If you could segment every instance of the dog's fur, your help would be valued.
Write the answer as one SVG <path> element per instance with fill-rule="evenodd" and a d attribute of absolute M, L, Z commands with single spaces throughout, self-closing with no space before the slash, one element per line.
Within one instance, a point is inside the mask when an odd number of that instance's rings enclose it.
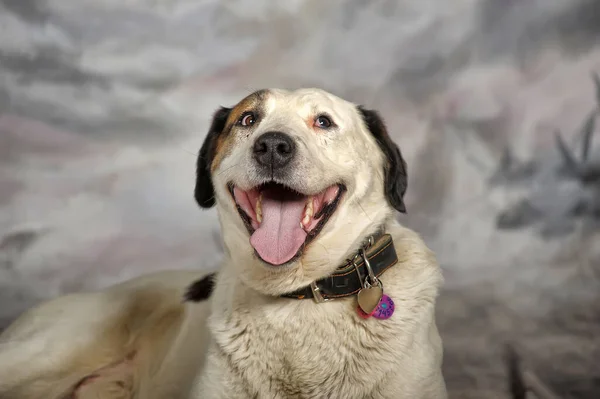
<path fill-rule="evenodd" d="M 0 398 L 91 398 L 278 398 L 446 398 L 445 385 L 441 374 L 442 346 L 433 316 L 441 275 L 436 259 L 417 234 L 396 222 L 396 211 L 405 212 L 403 197 L 407 186 L 406 166 L 397 146 L 392 142 L 379 115 L 315 88 L 295 91 L 263 90 L 252 94 L 232 108 L 219 108 L 198 157 L 195 197 L 201 208 L 217 206 L 226 254 L 214 282 L 214 291 L 208 300 L 201 301 L 212 288 L 212 281 L 201 273 L 169 272 L 140 278 L 99 293 L 71 295 L 51 301 L 25 314 L 0 337 Z M 270 178 L 310 196 L 340 182 L 346 189 L 336 209 L 318 235 L 284 266 L 267 265 L 249 243 L 249 231 L 228 188 L 232 184 L 246 191 L 268 181 L 251 154 L 256 138 L 269 130 L 283 132 L 295 141 L 297 152 L 284 174 Z M 382 226 L 393 236 L 399 262 L 380 277 L 386 294 L 396 302 L 396 311 L 389 320 L 363 319 L 357 315 L 355 296 L 319 304 L 310 299 L 300 300 L 279 297 L 327 276 L 359 249 L 364 240 Z M 241 126 L 239 120 L 250 110 L 257 121 L 251 126 Z M 319 115 L 326 115 L 334 123 L 326 129 L 314 124 Z"/>
<path fill-rule="evenodd" d="M 183 303 L 183 297 L 190 282 L 203 277 L 207 272 L 167 271 L 152 274 L 129 281 L 99 292 L 67 295 L 45 303 L 25 313 L 0 336 L 0 399 L 131 398 L 182 398 L 200 369 L 206 346 L 197 344 L 206 340 L 205 320 L 208 313 L 208 303 Z"/>

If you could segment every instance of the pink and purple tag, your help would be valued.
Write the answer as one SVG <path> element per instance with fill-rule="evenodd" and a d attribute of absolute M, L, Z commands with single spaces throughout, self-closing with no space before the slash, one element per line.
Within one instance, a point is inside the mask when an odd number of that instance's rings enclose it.
<path fill-rule="evenodd" d="M 394 312 L 395 308 L 394 302 L 389 296 L 384 294 L 377 307 L 374 313 L 373 312 L 373 317 L 378 319 L 383 320 L 390 318 Z"/>
<path fill-rule="evenodd" d="M 366 319 L 372 316 L 380 320 L 384 320 L 389 318 L 394 314 L 395 306 L 393 300 L 387 295 L 383 294 L 383 295 L 378 305 L 372 314 L 366 314 L 359 306 L 357 309 L 359 316 Z"/>

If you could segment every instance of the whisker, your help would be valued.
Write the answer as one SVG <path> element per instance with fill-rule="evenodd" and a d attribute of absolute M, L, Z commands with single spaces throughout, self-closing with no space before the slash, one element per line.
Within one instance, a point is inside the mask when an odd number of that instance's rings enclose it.
<path fill-rule="evenodd" d="M 321 246 L 323 247 L 327 254 L 327 260 L 329 264 L 331 261 L 331 256 L 326 246 L 318 241 L 314 241 L 317 243 Z"/>
<path fill-rule="evenodd" d="M 232 165 L 229 167 L 227 167 L 227 168 L 217 172 L 215 175 L 216 176 L 220 175 L 230 170 L 235 167 L 239 166 L 239 163 L 235 163 L 237 164 Z"/>
<path fill-rule="evenodd" d="M 366 212 L 358 200 L 356 200 L 357 205 L 358 205 L 367 218 L 372 222 L 373 222 L 373 220 Z"/>
<path fill-rule="evenodd" d="M 182 147 L 178 146 L 181 150 L 189 154 L 194 156 L 194 157 L 198 156 L 198 154 L 190 151 Z"/>
<path fill-rule="evenodd" d="M 215 196 L 214 195 L 212 196 L 205 201 L 208 202 L 206 201 L 216 200 Z"/>

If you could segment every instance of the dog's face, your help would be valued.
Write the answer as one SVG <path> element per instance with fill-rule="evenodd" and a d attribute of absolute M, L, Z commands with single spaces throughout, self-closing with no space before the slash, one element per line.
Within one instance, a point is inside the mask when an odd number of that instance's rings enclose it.
<path fill-rule="evenodd" d="M 332 273 L 367 237 L 378 229 L 396 210 L 405 212 L 403 198 L 407 183 L 406 166 L 398 148 L 389 138 L 384 123 L 377 114 L 318 89 L 304 89 L 291 92 L 273 89 L 254 92 L 232 108 L 221 108 L 215 114 L 209 131 L 198 157 L 195 197 L 201 207 L 207 208 L 217 204 L 226 248 L 234 266 L 245 283 L 255 289 L 271 295 L 278 295 L 295 290 Z"/>

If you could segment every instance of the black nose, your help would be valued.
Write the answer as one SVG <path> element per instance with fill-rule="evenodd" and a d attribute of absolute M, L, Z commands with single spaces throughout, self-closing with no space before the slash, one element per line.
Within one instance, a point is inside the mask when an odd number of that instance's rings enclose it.
<path fill-rule="evenodd" d="M 254 157 L 259 164 L 270 168 L 273 170 L 283 167 L 289 163 L 294 156 L 296 148 L 293 140 L 289 135 L 279 132 L 267 132 L 257 138 L 254 144 L 253 149 Z"/>

